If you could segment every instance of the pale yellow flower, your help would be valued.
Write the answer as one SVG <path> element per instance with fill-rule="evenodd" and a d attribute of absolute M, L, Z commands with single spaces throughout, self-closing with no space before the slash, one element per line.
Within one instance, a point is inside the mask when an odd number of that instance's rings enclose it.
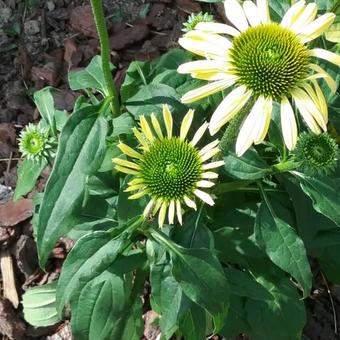
<path fill-rule="evenodd" d="M 296 144 L 298 132 L 295 116 L 290 100 L 292 100 L 309 128 L 317 134 L 327 130 L 328 114 L 326 101 L 316 79 L 323 78 L 332 91 L 336 92 L 336 83 L 328 73 L 313 61 L 315 57 L 326 60 L 340 67 L 340 56 L 332 52 L 318 48 L 309 49 L 307 43 L 323 34 L 331 25 L 335 17 L 334 13 L 327 13 L 317 17 L 317 5 L 313 3 L 306 4 L 305 1 L 299 1 L 288 9 L 280 23 L 275 23 L 270 20 L 267 0 L 244 1 L 242 6 L 237 0 L 226 0 L 224 4 L 227 18 L 234 26 L 217 23 L 198 23 L 194 30 L 189 32 L 178 41 L 182 47 L 206 59 L 191 62 L 180 65 L 177 72 L 190 74 L 193 78 L 211 81 L 206 85 L 188 92 L 182 98 L 182 103 L 190 103 L 233 86 L 235 87 L 223 100 L 212 115 L 209 126 L 209 131 L 213 135 L 235 116 L 250 99 L 254 100 L 253 106 L 241 127 L 236 143 L 236 153 L 240 156 L 253 144 L 260 144 L 266 136 L 271 118 L 273 101 L 279 102 L 281 109 L 281 122 L 283 138 L 288 149 L 292 150 Z"/>
<path fill-rule="evenodd" d="M 117 170 L 135 176 L 128 184 L 127 192 L 135 192 L 128 198 L 136 199 L 146 196 L 151 198 L 144 211 L 144 217 L 155 215 L 158 211 L 158 221 L 160 228 L 163 224 L 168 213 L 168 223 L 173 225 L 175 216 L 182 225 L 182 205 L 184 204 L 188 207 L 196 210 L 195 197 L 210 205 L 215 205 L 212 196 L 204 190 L 213 186 L 218 174 L 211 170 L 224 165 L 223 161 L 206 162 L 219 152 L 217 146 L 219 141 L 215 140 L 201 149 L 196 148 L 198 143 L 208 128 L 208 123 L 204 123 L 196 132 L 191 140 L 186 139 L 193 120 L 194 110 L 189 110 L 183 119 L 178 137 L 173 135 L 173 121 L 171 113 L 167 105 L 163 105 L 163 119 L 166 130 L 164 134 L 160 123 L 154 114 L 151 115 L 151 125 L 144 116 L 140 116 L 140 129 L 134 128 L 133 132 L 140 144 L 138 151 L 123 143 L 119 143 L 118 148 L 133 160 L 126 160 L 119 158 L 113 158 Z"/>

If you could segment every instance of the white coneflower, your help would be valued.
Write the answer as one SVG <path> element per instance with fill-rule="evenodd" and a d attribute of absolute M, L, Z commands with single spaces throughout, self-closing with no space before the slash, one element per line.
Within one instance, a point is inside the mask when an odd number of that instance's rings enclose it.
<path fill-rule="evenodd" d="M 208 127 L 208 123 L 204 123 L 197 131 L 191 141 L 186 138 L 194 116 L 194 110 L 189 110 L 182 122 L 179 136 L 173 136 L 173 122 L 171 113 L 167 105 L 163 105 L 163 117 L 167 133 L 163 134 L 160 123 L 154 114 L 151 115 L 151 126 L 143 115 L 140 119 L 140 129 L 134 128 L 133 132 L 140 144 L 140 151 L 135 150 L 123 143 L 118 144 L 118 148 L 125 154 L 133 159 L 132 161 L 119 158 L 113 158 L 117 170 L 135 176 L 129 183 L 126 191 L 134 193 L 128 198 L 133 199 L 149 196 L 150 200 L 144 211 L 144 216 L 154 215 L 159 211 L 158 220 L 160 228 L 164 223 L 167 213 L 169 224 L 173 224 L 175 215 L 182 225 L 182 205 L 184 204 L 190 208 L 196 209 L 195 196 L 210 205 L 214 204 L 212 196 L 203 190 L 214 185 L 213 180 L 217 178 L 218 174 L 211 170 L 223 165 L 223 161 L 205 163 L 220 151 L 217 147 L 218 140 L 213 141 L 201 149 L 196 148 L 198 143 Z"/>
<path fill-rule="evenodd" d="M 281 122 L 283 138 L 288 149 L 292 150 L 296 144 L 298 132 L 294 113 L 289 99 L 293 100 L 304 120 L 313 133 L 318 134 L 326 130 L 328 119 L 327 105 L 323 94 L 317 82 L 317 78 L 324 78 L 331 90 L 336 92 L 336 83 L 326 71 L 312 61 L 315 56 L 340 66 L 340 55 L 319 48 L 309 49 L 306 43 L 318 37 L 330 27 L 336 16 L 332 13 L 327 13 L 317 18 L 317 5 L 313 3 L 305 4 L 305 1 L 299 1 L 288 10 L 279 24 L 270 20 L 267 0 L 257 0 L 256 4 L 251 1 L 244 1 L 242 7 L 237 0 L 225 0 L 226 16 L 235 27 L 218 23 L 200 23 L 195 26 L 195 30 L 188 32 L 178 41 L 182 47 L 206 59 L 182 64 L 177 71 L 181 73 L 189 73 L 195 78 L 211 81 L 209 84 L 186 93 L 182 98 L 182 103 L 189 103 L 232 86 L 236 86 L 222 101 L 212 116 L 209 127 L 210 133 L 214 134 L 225 124 L 232 119 L 251 98 L 255 101 L 253 107 L 241 126 L 236 143 L 236 152 L 240 156 L 253 144 L 260 144 L 267 134 L 272 112 L 272 101 L 281 103 Z"/>

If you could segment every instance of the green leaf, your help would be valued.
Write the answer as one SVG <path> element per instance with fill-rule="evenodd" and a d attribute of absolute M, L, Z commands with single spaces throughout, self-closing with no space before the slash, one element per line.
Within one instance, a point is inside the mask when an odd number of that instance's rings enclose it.
<path fill-rule="evenodd" d="M 116 339 L 128 339 L 139 340 L 143 330 L 143 325 L 141 309 L 141 302 L 138 296 L 135 301 L 130 301 L 131 293 L 131 275 L 123 276 L 115 275 L 112 271 L 112 267 L 90 280 L 85 279 L 81 290 L 74 295 L 71 300 L 71 308 L 72 314 L 71 318 L 72 332 L 76 339 L 92 340 L 101 339 L 105 340 Z"/>
<path fill-rule="evenodd" d="M 150 85 L 141 86 L 134 96 L 130 97 L 126 104 L 126 108 L 130 113 L 136 117 L 142 114 L 150 114 L 153 112 L 161 112 L 162 105 L 166 103 L 172 105 L 177 102 L 178 96 L 175 90 L 171 87 L 167 85 L 163 84 L 148 84 Z"/>
<path fill-rule="evenodd" d="M 265 289 L 271 293 L 273 299 L 264 301 L 249 299 L 246 304 L 246 310 L 247 320 L 251 328 L 249 335 L 251 339 L 258 340 L 268 339 L 283 340 L 297 340 L 301 339 L 302 331 L 306 321 L 304 304 L 297 292 L 296 289 L 287 278 L 283 278 L 278 281 L 274 281 L 264 277 L 258 277 L 257 280 Z"/>
<path fill-rule="evenodd" d="M 306 253 L 306 250 L 303 242 L 292 227 L 279 217 L 273 209 L 272 204 L 262 203 L 259 208 L 256 218 L 255 225 L 255 237 L 256 241 L 261 248 L 265 250 L 270 259 L 279 267 L 293 276 L 300 284 L 304 293 L 304 297 L 308 296 L 310 293 L 312 282 L 312 275 Z M 278 205 L 274 207 L 279 211 Z"/>
<path fill-rule="evenodd" d="M 182 49 L 176 48 L 172 49 L 171 49 L 166 53 L 161 56 L 157 62 L 154 68 L 156 74 L 158 74 L 164 70 L 177 70 L 177 69 L 180 65 L 184 63 L 192 60 L 192 55 Z"/>
<path fill-rule="evenodd" d="M 84 70 L 70 71 L 68 77 L 69 85 L 72 90 L 90 89 L 94 89 L 100 92 L 104 96 L 108 95 L 108 89 L 107 91 L 104 75 L 102 68 L 101 61 L 101 56 L 97 56 L 93 57 L 93 58 L 88 66 Z M 115 68 L 110 64 L 111 70 Z"/>
<path fill-rule="evenodd" d="M 106 147 L 107 122 L 103 117 L 98 115 L 99 106 L 90 106 L 73 113 L 62 130 L 54 167 L 46 185 L 44 197 L 40 209 L 37 230 L 37 238 L 39 257 L 41 267 L 45 264 L 49 254 L 58 238 L 72 229 L 74 218 L 73 214 L 81 208 L 84 195 L 85 185 L 87 176 L 94 174 L 102 163 Z"/>
<path fill-rule="evenodd" d="M 228 304 L 229 286 L 219 262 L 215 256 L 208 249 L 186 249 L 178 246 L 177 250 L 170 253 L 172 258 L 173 264 L 172 272 L 174 277 L 179 284 L 186 295 L 193 301 L 204 308 L 205 308 L 212 314 L 221 313 Z"/>
<path fill-rule="evenodd" d="M 46 87 L 41 90 L 34 93 L 33 98 L 34 96 L 34 101 L 42 117 L 44 123 L 48 125 L 51 129 L 53 134 L 56 135 L 56 126 L 55 113 L 54 100 L 51 91 L 54 89 L 51 87 Z"/>
<path fill-rule="evenodd" d="M 331 178 L 324 176 L 319 176 L 321 175 L 310 177 L 301 173 L 294 172 L 294 174 L 299 179 L 302 190 L 310 197 L 313 203 L 314 209 L 320 213 L 326 216 L 340 226 L 340 204 L 339 195 L 336 184 Z"/>
<path fill-rule="evenodd" d="M 15 190 L 13 200 L 15 201 L 30 192 L 34 187 L 39 176 L 46 166 L 48 161 L 44 158 L 40 159 L 42 160 L 37 161 L 28 159 L 24 159 L 18 166 L 17 175 L 18 176 Z"/>
<path fill-rule="evenodd" d="M 249 272 L 237 270 L 233 268 L 225 268 L 224 271 L 230 285 L 231 290 L 234 294 L 250 298 L 257 300 L 264 300 L 272 298 L 271 294 L 261 285 L 253 278 Z"/>
<path fill-rule="evenodd" d="M 291 1 L 289 0 L 271 0 L 267 3 L 269 3 L 269 6 L 271 19 L 277 22 L 280 22 L 284 15 L 287 11 L 291 5 Z"/>
<path fill-rule="evenodd" d="M 230 152 L 224 159 L 225 163 L 224 168 L 226 170 L 227 174 L 235 178 L 246 180 L 254 180 L 262 178 L 271 173 L 271 170 L 266 163 L 262 160 L 258 154 L 254 149 L 250 149 L 241 157 L 237 157 L 235 153 Z"/>
<path fill-rule="evenodd" d="M 179 328 L 185 340 L 191 340 L 206 339 L 206 314 L 205 310 L 196 304 L 193 304 L 189 310 L 185 314 L 183 318 L 181 319 Z"/>
<path fill-rule="evenodd" d="M 56 289 L 57 281 L 52 283 L 30 288 L 23 294 L 22 299 L 24 317 L 27 322 L 33 326 L 38 327 L 44 327 L 53 325 L 62 320 L 59 318 L 56 307 Z"/>

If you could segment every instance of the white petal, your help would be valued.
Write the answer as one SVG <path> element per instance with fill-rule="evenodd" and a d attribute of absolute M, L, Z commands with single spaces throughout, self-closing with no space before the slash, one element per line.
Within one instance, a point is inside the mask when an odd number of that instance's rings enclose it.
<path fill-rule="evenodd" d="M 295 22 L 289 27 L 290 29 L 291 30 L 297 33 L 301 31 L 304 27 L 312 22 L 315 18 L 317 14 L 317 6 L 315 3 L 311 3 L 309 4 L 308 4 L 297 18 Z"/>
<path fill-rule="evenodd" d="M 152 142 L 155 138 L 145 117 L 144 118 L 144 115 L 140 116 L 140 123 L 141 129 L 144 134 L 147 138 L 148 140 Z"/>
<path fill-rule="evenodd" d="M 192 123 L 192 122 L 194 115 L 194 110 L 190 109 L 189 109 L 187 113 L 183 119 L 180 130 L 180 139 L 183 140 L 186 138 L 187 134 Z"/>
<path fill-rule="evenodd" d="M 201 176 L 202 178 L 207 179 L 216 179 L 218 178 L 218 174 L 214 172 L 212 172 L 206 171 L 208 172 L 204 172 Z"/>
<path fill-rule="evenodd" d="M 319 65 L 315 64 L 309 64 L 309 68 L 318 73 L 316 74 L 314 74 L 306 78 L 307 79 L 314 79 L 323 78 L 333 93 L 335 93 L 337 89 L 337 85 L 334 79 L 322 68 Z"/>
<path fill-rule="evenodd" d="M 281 26 L 289 28 L 295 21 L 299 16 L 301 14 L 305 7 L 305 2 L 306 1 L 303 0 L 299 1 L 289 8 L 288 10 L 285 14 L 281 22 Z"/>
<path fill-rule="evenodd" d="M 178 220 L 180 224 L 181 226 L 182 224 L 182 213 L 181 204 L 179 200 L 177 200 L 176 203 L 176 213 Z"/>
<path fill-rule="evenodd" d="M 181 98 L 181 102 L 184 103 L 190 103 L 206 97 L 217 92 L 221 91 L 230 86 L 234 84 L 235 80 L 219 80 L 221 81 L 216 81 L 203 86 L 196 89 L 188 92 Z"/>
<path fill-rule="evenodd" d="M 202 156 L 201 157 L 202 162 L 204 162 L 213 157 L 221 151 L 217 148 L 215 148 L 207 152 Z"/>
<path fill-rule="evenodd" d="M 204 180 L 200 180 L 202 181 L 199 181 L 196 183 L 197 187 L 206 188 L 210 188 L 215 185 L 215 183 L 208 181 Z"/>
<path fill-rule="evenodd" d="M 177 70 L 178 73 L 185 74 L 196 72 L 206 71 L 213 72 L 219 72 L 224 71 L 228 68 L 228 63 L 225 62 L 220 60 L 198 60 L 196 61 L 188 62 L 180 65 Z"/>
<path fill-rule="evenodd" d="M 224 161 L 215 161 L 217 162 L 207 163 L 209 164 L 204 164 L 202 167 L 203 170 L 208 170 L 223 166 L 225 164 Z"/>
<path fill-rule="evenodd" d="M 258 135 L 260 130 L 263 125 L 265 117 L 264 110 L 265 112 L 265 100 L 263 96 L 260 96 L 255 103 L 253 107 L 248 115 L 244 121 L 239 132 L 236 143 L 236 148 L 235 146 L 237 156 L 242 156 L 248 149 L 253 143 L 256 135 Z"/>
<path fill-rule="evenodd" d="M 167 207 L 167 203 L 163 202 L 160 209 L 159 213 L 158 220 L 159 227 L 162 227 L 164 223 L 166 214 Z"/>
<path fill-rule="evenodd" d="M 303 42 L 305 43 L 315 39 L 325 32 L 332 24 L 335 18 L 335 14 L 333 13 L 326 13 L 315 20 L 309 24 L 301 28 L 298 33 Z"/>
<path fill-rule="evenodd" d="M 133 169 L 140 170 L 140 166 L 137 164 L 133 162 L 118 158 L 113 158 L 112 160 L 114 163 L 119 165 L 125 167 Z"/>
<path fill-rule="evenodd" d="M 261 144 L 264 139 L 268 131 L 269 125 L 271 120 L 272 106 L 272 99 L 270 98 L 266 98 L 264 102 L 263 113 L 261 116 L 257 125 L 258 129 L 257 129 L 255 134 L 254 135 L 254 143 L 257 144 Z"/>
<path fill-rule="evenodd" d="M 197 188 L 194 192 L 194 194 L 204 202 L 211 206 L 215 205 L 214 204 L 214 202 L 212 198 L 209 194 L 198 189 Z"/>
<path fill-rule="evenodd" d="M 270 21 L 269 9 L 268 5 L 267 0 L 257 0 L 256 3 L 257 3 L 257 7 L 261 16 L 261 22 L 265 24 L 265 23 L 269 23 Z"/>
<path fill-rule="evenodd" d="M 171 201 L 169 205 L 168 216 L 169 224 L 173 224 L 174 223 L 175 207 L 175 201 Z"/>
<path fill-rule="evenodd" d="M 233 36 L 237 36 L 241 33 L 233 27 L 225 24 L 212 22 L 200 22 L 195 26 L 195 30 L 199 30 L 211 33 L 221 34 L 225 34 Z"/>
<path fill-rule="evenodd" d="M 170 138 L 172 137 L 173 121 L 171 113 L 169 108 L 167 104 L 163 105 L 163 119 L 166 127 L 167 133 L 167 137 Z"/>
<path fill-rule="evenodd" d="M 255 26 L 260 25 L 262 21 L 261 22 L 262 17 L 257 6 L 251 1 L 250 0 L 246 0 L 243 4 L 243 9 L 248 20 L 251 26 Z"/>
<path fill-rule="evenodd" d="M 327 125 L 328 121 L 328 107 L 326 101 L 326 100 L 322 91 L 316 80 L 312 80 L 312 83 L 314 87 L 316 95 L 316 100 L 318 101 L 319 107 Z"/>
<path fill-rule="evenodd" d="M 163 135 L 161 127 L 157 118 L 153 112 L 151 115 L 151 119 L 153 127 L 159 139 L 162 139 L 163 137 Z"/>
<path fill-rule="evenodd" d="M 206 153 L 213 149 L 219 144 L 219 140 L 217 139 L 212 142 L 211 142 L 204 147 L 199 151 L 199 154 L 202 156 Z"/>
<path fill-rule="evenodd" d="M 217 133 L 221 127 L 229 121 L 236 115 L 249 99 L 251 95 L 251 91 L 247 91 L 244 85 L 236 88 L 227 95 L 219 105 L 213 114 L 210 121 L 209 125 L 209 129 L 211 136 Z"/>
<path fill-rule="evenodd" d="M 326 60 L 338 66 L 340 66 L 340 55 L 338 55 L 335 53 L 319 48 L 315 48 L 315 49 L 310 50 L 310 56 L 312 56 Z"/>
<path fill-rule="evenodd" d="M 187 196 L 183 196 L 185 197 L 183 198 L 186 205 L 191 208 L 195 210 L 196 212 L 197 208 L 196 203 L 188 197 Z"/>
<path fill-rule="evenodd" d="M 281 101 L 281 127 L 284 140 L 288 150 L 292 150 L 295 146 L 297 141 L 297 126 L 295 117 L 294 112 L 291 106 L 291 105 L 286 97 L 282 97 L 284 98 Z"/>
<path fill-rule="evenodd" d="M 225 0 L 224 4 L 226 17 L 227 17 L 230 22 L 241 32 L 246 30 L 249 26 L 244 12 L 241 6 L 237 0 Z"/>
<path fill-rule="evenodd" d="M 140 159 L 142 158 L 142 155 L 127 145 L 123 143 L 120 142 L 117 146 L 123 153 L 133 158 Z"/>
<path fill-rule="evenodd" d="M 202 126 L 198 129 L 193 138 L 191 142 L 191 145 L 195 146 L 199 141 L 202 137 L 207 129 L 209 125 L 207 122 L 204 122 Z"/>
<path fill-rule="evenodd" d="M 309 110 L 305 107 L 304 100 L 293 91 L 292 96 L 297 107 L 304 120 L 308 126 L 315 134 L 319 134 L 321 131 L 313 116 Z"/>
<path fill-rule="evenodd" d="M 150 212 L 151 212 L 154 207 L 154 203 L 155 203 L 153 199 L 151 199 L 147 205 L 143 212 L 143 216 L 146 218 L 149 217 Z"/>

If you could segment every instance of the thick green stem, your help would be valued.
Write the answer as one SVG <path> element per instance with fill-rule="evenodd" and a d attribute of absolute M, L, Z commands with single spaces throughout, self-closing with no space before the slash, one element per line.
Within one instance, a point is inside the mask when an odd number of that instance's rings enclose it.
<path fill-rule="evenodd" d="M 103 8 L 101 0 L 91 0 L 91 4 L 96 26 L 99 38 L 101 50 L 101 54 L 102 68 L 104 75 L 105 82 L 109 97 L 112 97 L 111 105 L 111 109 L 114 117 L 119 116 L 120 112 L 120 108 L 118 94 L 115 86 L 113 80 L 110 68 L 110 52 L 109 39 L 105 19 Z"/>
<path fill-rule="evenodd" d="M 277 164 L 273 165 L 273 168 L 275 172 L 285 172 L 289 171 L 294 170 L 296 169 L 297 165 L 295 162 L 291 161 L 287 160 L 289 161 L 284 161 Z"/>

